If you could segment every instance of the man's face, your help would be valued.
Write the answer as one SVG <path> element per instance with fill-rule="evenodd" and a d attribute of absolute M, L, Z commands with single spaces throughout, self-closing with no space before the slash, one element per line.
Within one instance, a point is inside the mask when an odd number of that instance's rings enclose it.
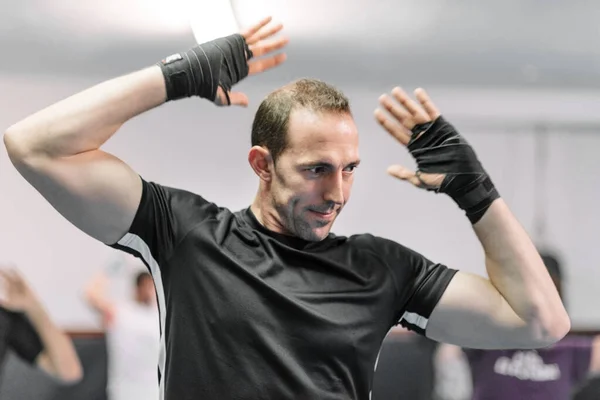
<path fill-rule="evenodd" d="M 287 147 L 275 162 L 273 178 L 270 187 L 271 198 L 280 219 L 281 224 L 285 232 L 310 241 L 318 241 L 327 237 L 336 218 L 349 199 L 353 181 L 354 171 L 359 162 L 358 141 L 358 133 L 352 115 L 345 113 L 317 113 L 303 108 L 292 112 L 288 126 Z"/>

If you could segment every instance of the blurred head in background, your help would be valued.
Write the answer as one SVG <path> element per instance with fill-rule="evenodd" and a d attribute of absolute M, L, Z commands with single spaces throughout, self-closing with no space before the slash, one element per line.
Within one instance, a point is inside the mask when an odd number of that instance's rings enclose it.
<path fill-rule="evenodd" d="M 153 280 L 151 275 L 147 272 L 144 271 L 137 274 L 135 280 L 135 300 L 139 303 L 151 306 L 154 306 L 156 303 L 156 294 Z"/>

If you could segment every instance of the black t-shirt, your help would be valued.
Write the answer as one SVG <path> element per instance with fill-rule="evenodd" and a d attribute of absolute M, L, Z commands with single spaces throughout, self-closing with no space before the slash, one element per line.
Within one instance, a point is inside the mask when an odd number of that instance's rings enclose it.
<path fill-rule="evenodd" d="M 235 213 L 218 206 L 193 193 L 143 181 L 143 192 L 140 206 L 129 231 L 114 247 L 140 257 L 147 265 L 154 278 L 161 317 L 162 345 L 159 367 L 161 394 L 167 400 L 284 399 L 368 399 L 376 361 L 383 339 L 391 327 L 398 323 L 421 334 L 425 331 L 428 317 L 456 271 L 430 261 L 419 254 L 393 241 L 367 234 L 344 237 L 333 235 L 319 242 L 309 242 L 269 231 L 258 222 L 249 208 Z"/>
<path fill-rule="evenodd" d="M 41 352 L 43 348 L 40 338 L 28 319 L 24 314 L 20 313 L 12 312 L 0 307 L 0 367 L 2 366 L 8 349 L 14 351 L 20 358 L 29 363 L 32 364 Z"/>

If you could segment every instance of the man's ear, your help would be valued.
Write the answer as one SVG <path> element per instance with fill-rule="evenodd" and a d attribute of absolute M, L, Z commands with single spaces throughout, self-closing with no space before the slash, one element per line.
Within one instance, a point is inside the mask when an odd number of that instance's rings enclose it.
<path fill-rule="evenodd" d="M 248 160 L 251 167 L 259 178 L 264 181 L 270 182 L 272 178 L 272 158 L 270 153 L 265 147 L 259 146 L 254 146 L 249 150 Z"/>

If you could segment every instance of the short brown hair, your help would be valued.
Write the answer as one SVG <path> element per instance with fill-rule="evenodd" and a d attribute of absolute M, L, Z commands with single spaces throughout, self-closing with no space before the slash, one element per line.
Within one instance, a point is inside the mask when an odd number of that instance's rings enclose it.
<path fill-rule="evenodd" d="M 269 150 L 274 162 L 287 146 L 287 134 L 290 115 L 294 109 L 302 108 L 317 112 L 351 113 L 348 98 L 339 90 L 333 86 L 317 79 L 304 78 L 293 82 L 269 94 L 261 103 L 257 111 L 252 125 L 251 140 L 252 146 L 264 146 Z"/>

